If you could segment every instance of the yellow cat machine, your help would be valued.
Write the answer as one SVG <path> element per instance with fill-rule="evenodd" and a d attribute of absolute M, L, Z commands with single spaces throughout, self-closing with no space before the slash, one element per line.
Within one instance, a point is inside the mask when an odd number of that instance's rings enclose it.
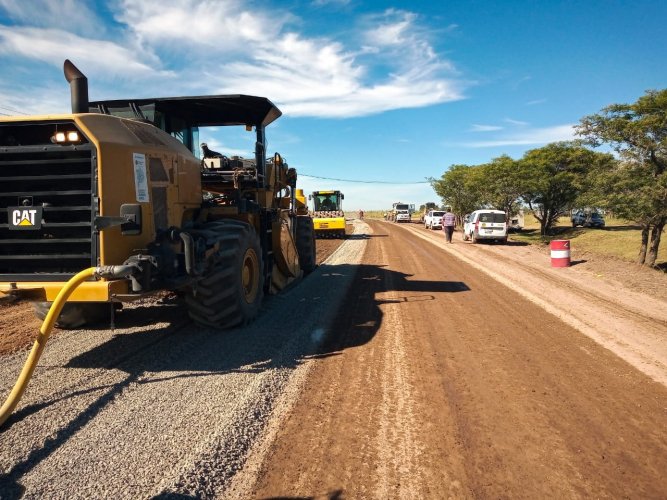
<path fill-rule="evenodd" d="M 267 159 L 265 129 L 282 114 L 267 98 L 240 95 L 155 98 L 89 102 L 87 78 L 67 60 L 63 69 L 71 87 L 72 114 L 12 117 L 0 120 L 0 294 L 5 301 L 25 299 L 35 303 L 36 314 L 45 320 L 16 384 L 0 411 L 0 425 L 10 416 L 25 391 L 54 325 L 77 327 L 110 311 L 114 304 L 166 290 L 183 290 L 191 319 L 216 330 L 250 323 L 258 314 L 265 293 L 277 293 L 316 267 L 315 235 L 303 196 L 297 202 L 296 173 L 277 153 Z M 248 159 L 217 154 L 202 143 L 203 158 L 199 159 L 198 129 L 204 127 L 242 126 L 255 134 L 254 156 Z"/>
<path fill-rule="evenodd" d="M 313 210 L 309 213 L 313 219 L 315 233 L 317 238 L 345 238 L 345 218 L 341 203 L 345 196 L 339 191 L 315 191 L 308 197 L 313 203 Z"/>
<path fill-rule="evenodd" d="M 191 318 L 199 324 L 221 329 L 249 323 L 258 315 L 264 293 L 276 293 L 315 267 L 315 242 L 313 224 L 303 202 L 296 203 L 296 173 L 277 153 L 267 159 L 265 129 L 282 114 L 267 98 L 242 95 L 130 99 L 88 102 L 87 78 L 67 60 L 64 69 L 72 91 L 72 115 L 15 117 L 0 119 L 0 290 L 6 300 L 22 299 L 34 301 L 37 314 L 44 319 L 50 306 L 67 281 L 84 268 L 98 269 L 75 289 L 56 323 L 63 327 L 77 327 L 111 309 L 109 303 L 128 301 L 163 290 L 183 290 Z M 203 155 L 199 155 L 198 132 L 200 127 L 242 126 L 256 135 L 253 157 L 247 159 L 215 153 L 202 144 Z"/>

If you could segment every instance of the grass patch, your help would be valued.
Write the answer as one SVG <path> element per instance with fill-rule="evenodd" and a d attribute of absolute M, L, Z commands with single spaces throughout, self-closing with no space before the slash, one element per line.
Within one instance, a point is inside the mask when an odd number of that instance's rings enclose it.
<path fill-rule="evenodd" d="M 608 225 L 606 229 L 573 228 L 569 226 L 560 225 L 555 228 L 552 236 L 542 237 L 539 233 L 539 224 L 534 228 L 528 228 L 520 233 L 511 233 L 511 238 L 516 240 L 539 245 L 547 245 L 551 240 L 560 239 L 570 239 L 572 249 L 585 251 L 601 255 L 613 256 L 634 262 L 638 255 L 641 239 L 641 229 L 624 221 L 621 225 Z M 667 263 L 667 245 L 662 241 L 656 264 L 662 267 Z M 616 221 L 610 220 L 606 224 L 612 224 Z"/>

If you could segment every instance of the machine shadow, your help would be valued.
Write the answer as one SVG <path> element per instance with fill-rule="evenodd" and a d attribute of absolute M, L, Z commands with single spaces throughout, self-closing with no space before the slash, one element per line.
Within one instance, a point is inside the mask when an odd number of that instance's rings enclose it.
<path fill-rule="evenodd" d="M 445 294 L 469 291 L 463 282 L 412 280 L 410 275 L 373 265 L 323 265 L 316 276 L 307 277 L 304 281 L 317 280 L 318 294 L 340 293 L 340 278 L 353 276 L 349 289 L 322 339 L 311 332 L 288 327 L 273 319 L 272 312 L 288 307 L 308 307 L 309 302 L 300 302 L 298 287 L 282 296 L 269 299 L 259 319 L 250 327 L 233 329 L 222 332 L 209 329 L 191 327 L 183 317 L 187 315 L 185 306 L 170 304 L 148 306 L 143 319 L 159 316 L 161 310 L 166 311 L 160 321 L 172 322 L 167 327 L 155 328 L 147 327 L 131 333 L 118 333 L 107 341 L 74 357 L 66 364 L 65 368 L 112 369 L 124 371 L 128 375 L 120 382 L 61 394 L 54 399 L 22 408 L 9 418 L 1 432 L 5 432 L 13 425 L 30 415 L 44 411 L 60 401 L 99 391 L 99 396 L 59 429 L 38 448 L 0 477 L 0 498 L 16 498 L 20 495 L 19 480 L 56 451 L 132 385 L 163 383 L 173 379 L 222 376 L 236 372 L 257 373 L 276 368 L 295 368 L 308 359 L 340 355 L 347 349 L 364 345 L 373 339 L 382 324 L 383 307 L 390 305 L 400 306 L 414 302 L 438 301 Z M 123 318 L 119 315 L 117 326 L 141 317 L 141 308 L 136 308 Z M 158 372 L 166 375 L 161 377 L 146 379 L 143 375 Z"/>

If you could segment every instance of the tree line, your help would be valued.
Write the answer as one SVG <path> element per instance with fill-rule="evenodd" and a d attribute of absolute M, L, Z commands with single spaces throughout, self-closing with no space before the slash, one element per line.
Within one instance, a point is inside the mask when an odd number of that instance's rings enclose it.
<path fill-rule="evenodd" d="M 661 91 L 651 90 L 632 104 L 614 104 L 604 108 L 598 113 L 583 117 L 576 128 L 577 140 L 554 143 L 527 151 L 522 158 L 516 159 L 504 154 L 482 165 L 452 165 L 439 179 L 429 178 L 430 183 L 445 205 L 449 205 L 459 218 L 481 208 L 490 208 L 502 210 L 513 216 L 521 208 L 529 210 L 539 222 L 541 236 L 551 235 L 559 218 L 569 214 L 573 207 L 595 207 L 612 211 L 619 218 L 638 224 L 642 229 L 638 263 L 654 267 L 657 257 L 661 236 L 667 224 L 667 89 Z M 608 144 L 616 154 L 593 151 L 604 144 Z"/>

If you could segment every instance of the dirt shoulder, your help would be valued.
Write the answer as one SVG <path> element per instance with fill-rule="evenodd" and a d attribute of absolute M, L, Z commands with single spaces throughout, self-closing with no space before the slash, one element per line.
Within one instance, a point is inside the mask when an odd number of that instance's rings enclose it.
<path fill-rule="evenodd" d="M 657 381 L 667 384 L 667 275 L 616 259 L 575 253 L 572 258 L 576 265 L 569 268 L 551 268 L 549 249 L 516 242 L 507 245 L 477 244 L 462 241 L 460 232 L 455 233 L 453 244 L 446 246 L 444 235 L 439 231 L 429 231 L 417 226 L 402 226 L 424 240 L 432 242 L 446 253 L 480 270 L 514 290 L 618 355 Z M 517 304 L 508 303 L 507 307 L 517 315 L 526 314 Z"/>

